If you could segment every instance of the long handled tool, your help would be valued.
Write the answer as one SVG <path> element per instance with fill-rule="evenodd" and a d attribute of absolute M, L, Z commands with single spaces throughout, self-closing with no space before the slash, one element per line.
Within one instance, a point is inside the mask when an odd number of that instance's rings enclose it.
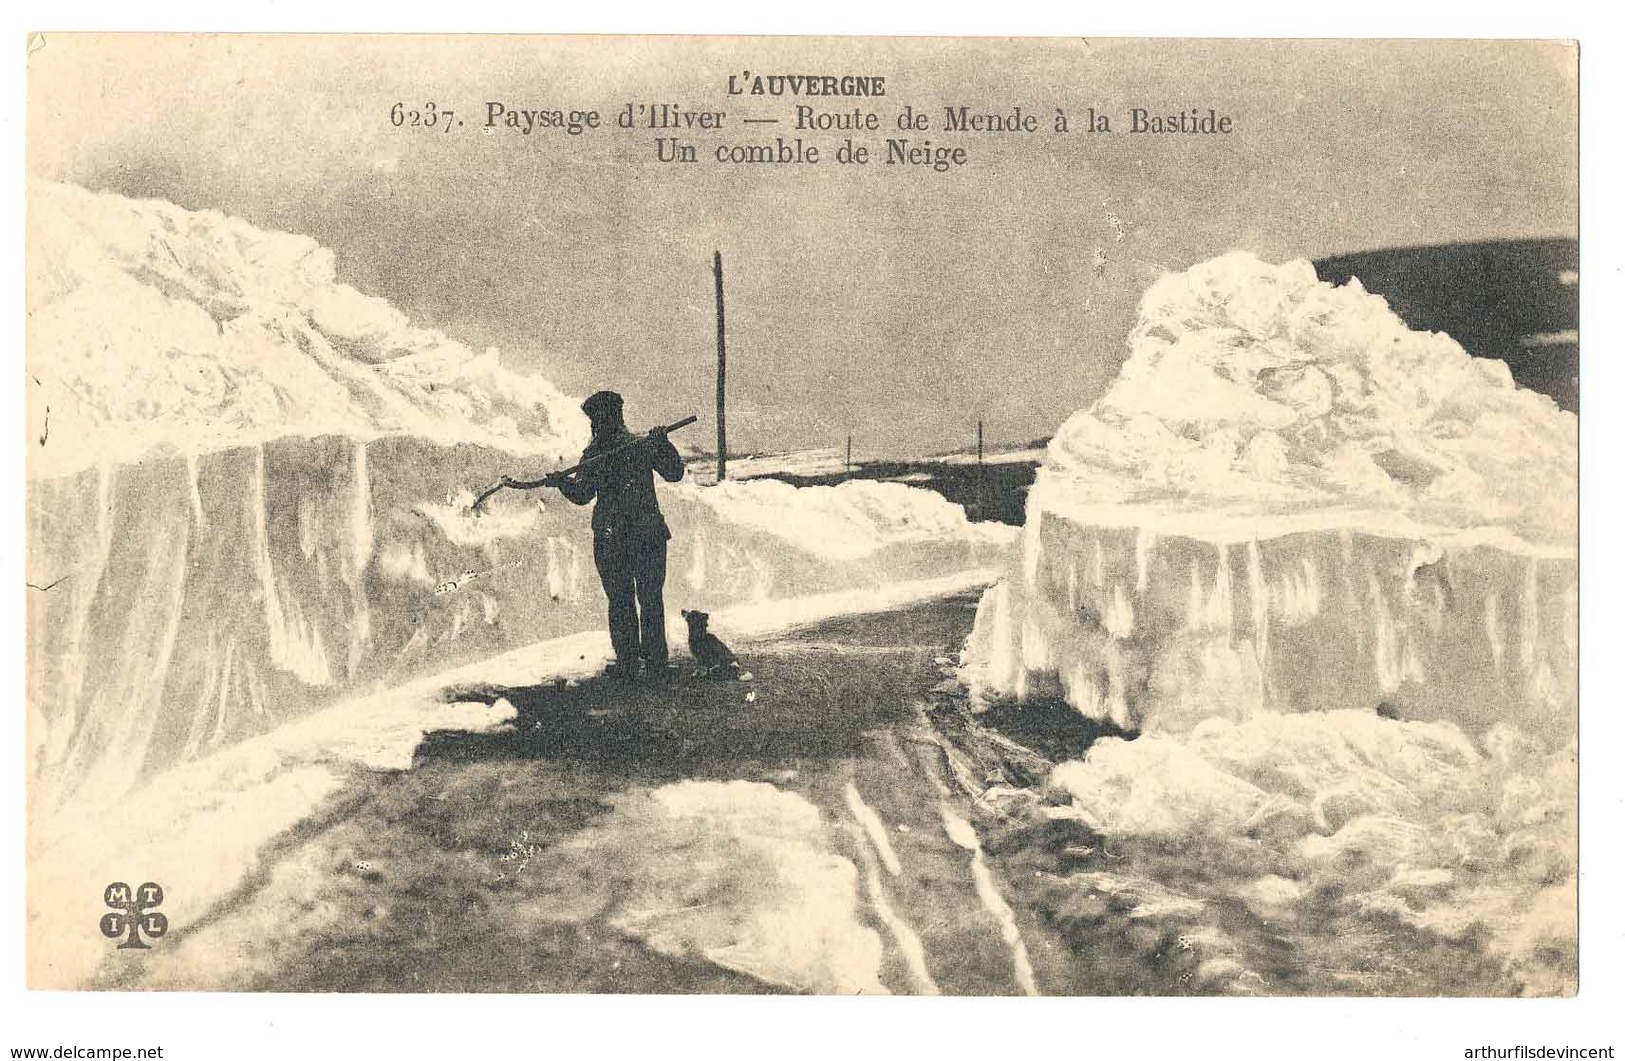
<path fill-rule="evenodd" d="M 666 435 L 696 422 L 699 417 L 691 415 L 682 420 L 639 436 L 623 445 L 596 455 L 570 468 L 550 474 L 549 478 L 562 478 L 577 474 L 594 466 L 626 453 L 651 441 L 658 435 Z M 542 485 L 544 480 L 520 482 L 504 479 L 494 484 L 481 493 L 472 504 L 471 510 L 477 514 L 486 500 L 505 487 L 527 489 Z"/>

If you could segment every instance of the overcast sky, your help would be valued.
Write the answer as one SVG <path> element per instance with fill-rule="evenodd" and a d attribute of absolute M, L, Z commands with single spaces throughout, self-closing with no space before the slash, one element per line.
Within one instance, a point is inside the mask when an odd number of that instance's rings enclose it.
<path fill-rule="evenodd" d="M 722 250 L 727 274 L 731 448 L 772 450 L 841 445 L 850 430 L 858 457 L 925 453 L 969 445 L 979 416 L 996 442 L 1045 437 L 1116 375 L 1137 295 L 1154 276 L 1239 247 L 1273 260 L 1459 240 L 1576 235 L 1576 85 L 1572 51 L 1554 44 L 1024 41 L 1020 42 L 457 38 L 52 38 L 30 58 L 30 174 L 242 216 L 260 226 L 306 233 L 337 252 L 340 277 L 478 348 L 495 344 L 514 367 L 544 373 L 568 391 L 623 390 L 633 426 L 699 412 L 709 432 L 715 382 L 711 252 Z M 833 164 L 837 133 L 799 134 L 826 151 L 818 167 L 659 164 L 650 132 L 481 132 L 485 103 L 600 110 L 607 124 L 627 101 L 727 111 L 726 128 L 689 138 L 702 150 L 792 136 L 793 101 L 726 95 L 727 75 L 743 71 L 884 75 L 884 100 L 804 100 L 823 109 L 877 111 L 882 129 L 860 136 L 881 151 L 904 104 L 929 114 L 934 129 L 912 137 L 964 146 L 971 162 L 950 173 Z M 1234 120 L 1231 136 L 1128 136 L 1130 107 L 1161 113 L 1211 106 Z M 1007 113 L 1016 104 L 1039 116 L 1042 132 L 1029 136 L 954 135 L 940 130 L 947 104 Z M 467 123 L 450 134 L 395 129 L 389 107 L 433 100 Z M 1114 136 L 1078 133 L 1087 106 L 1110 113 Z M 1057 105 L 1077 124 L 1068 137 L 1048 132 Z M 785 118 L 779 125 L 740 125 L 741 117 Z"/>

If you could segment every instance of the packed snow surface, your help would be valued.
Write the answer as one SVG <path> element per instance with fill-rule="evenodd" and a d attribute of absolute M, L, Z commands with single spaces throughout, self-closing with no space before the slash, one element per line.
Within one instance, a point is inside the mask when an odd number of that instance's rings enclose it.
<path fill-rule="evenodd" d="M 817 448 L 808 450 L 785 453 L 730 455 L 727 468 L 729 480 L 743 480 L 772 475 L 826 476 L 840 474 L 848 469 L 843 452 L 833 448 Z M 689 465 L 691 471 L 700 481 L 711 482 L 716 480 L 716 462 L 713 455 L 693 460 Z"/>
<path fill-rule="evenodd" d="M 1245 717 L 1255 707 L 1296 710 L 1385 704 L 1409 718 L 1450 719 L 1481 733 L 1498 720 L 1537 727 L 1550 747 L 1564 746 L 1574 702 L 1578 581 L 1575 563 L 1576 419 L 1542 395 L 1515 387 L 1503 363 L 1473 358 L 1446 335 L 1411 331 L 1376 295 L 1319 282 L 1307 262 L 1270 266 L 1250 254 L 1232 253 L 1158 279 L 1144 295 L 1121 376 L 1094 405 L 1072 417 L 1055 437 L 1029 497 L 1019 573 L 986 595 L 968 648 L 969 678 L 980 690 L 1022 698 L 1049 689 L 1085 713 L 1127 728 L 1188 728 L 1205 716 Z"/>
<path fill-rule="evenodd" d="M 1238 252 L 1162 277 L 1145 292 L 1119 379 L 1056 434 L 1029 498 L 1020 565 L 982 598 L 963 673 L 980 698 L 1060 701 L 1137 739 L 1103 736 L 1051 773 L 1052 815 L 1077 819 L 1112 845 L 1112 871 L 1076 875 L 1077 903 L 1105 901 L 1203 951 L 1208 989 L 1237 991 L 1418 990 L 1442 993 L 1566 993 L 1575 989 L 1575 739 L 1578 572 L 1576 557 L 1577 419 L 1542 395 L 1516 387 L 1503 363 L 1470 357 L 1449 335 L 1413 331 L 1355 280 L 1340 288 L 1318 281 L 1308 262 L 1274 266 Z M 1245 908 L 1262 928 L 1218 915 Z M 1288 950 L 1248 943 L 1278 934 Z"/>
<path fill-rule="evenodd" d="M 394 307 L 336 280 L 334 255 L 306 236 L 261 230 L 238 218 L 38 181 L 30 186 L 27 265 L 28 342 L 31 478 L 61 475 L 101 461 L 131 459 L 164 442 L 190 455 L 290 435 L 342 434 L 359 439 L 404 433 L 443 443 L 472 442 L 516 452 L 558 458 L 579 452 L 588 434 L 585 415 L 547 380 L 506 370 L 494 349 L 479 353 L 437 331 L 415 327 Z"/>
<path fill-rule="evenodd" d="M 756 529 L 776 536 L 798 548 L 831 561 L 853 560 L 870 555 L 887 546 L 912 542 L 957 541 L 990 545 L 1014 544 L 1019 531 L 1005 524 L 968 522 L 963 506 L 948 501 L 938 494 L 898 483 L 869 480 L 850 480 L 834 486 L 796 487 L 770 478 L 727 482 L 704 487 L 689 486 L 685 492 L 710 508 L 727 523 Z"/>
<path fill-rule="evenodd" d="M 548 490 L 499 492 L 475 515 L 473 496 L 505 472 L 533 477 L 581 453 L 586 417 L 546 380 L 521 376 L 336 281 L 332 255 L 305 237 L 262 231 L 238 219 L 46 183 L 31 188 L 28 273 L 30 391 L 27 753 L 30 813 L 30 933 L 35 983 L 76 984 L 106 952 L 104 941 L 68 932 L 73 880 L 118 878 L 135 846 L 172 894 L 167 913 L 176 929 L 202 915 L 254 868 L 261 844 L 316 810 L 353 767 L 404 769 L 427 727 L 500 724 L 500 712 L 438 704 L 423 677 L 463 666 L 466 680 L 530 682 L 597 672 L 609 651 L 587 510 Z M 666 594 L 673 646 L 684 651 L 678 607 L 709 609 L 726 636 L 769 629 L 811 614 L 854 612 L 991 582 L 1012 541 L 1010 529 L 982 531 L 936 494 L 865 483 L 807 492 L 770 482 L 701 487 L 691 478 L 658 494 L 673 533 Z M 769 909 L 750 946 L 727 960 L 823 989 L 869 986 L 861 965 L 799 965 L 773 944 L 780 915 Z M 41 944 L 73 936 L 74 948 Z"/>
<path fill-rule="evenodd" d="M 365 687 L 393 688 L 417 676 L 605 625 L 604 601 L 593 566 L 589 512 L 548 490 L 498 492 L 476 515 L 472 498 L 504 473 L 534 478 L 581 453 L 588 427 L 576 404 L 543 379 L 524 377 L 337 281 L 332 254 L 303 236 L 263 231 L 233 217 L 44 183 L 31 186 L 28 269 L 30 391 L 28 617 L 30 803 L 36 813 L 119 798 L 178 765 L 272 731 Z M 695 476 L 658 494 L 673 534 L 666 587 L 669 606 L 716 610 L 996 566 L 1012 540 L 1007 529 L 983 530 L 934 493 L 864 483 L 804 492 L 774 482 L 698 487 Z"/>
<path fill-rule="evenodd" d="M 1047 456 L 1047 448 L 1042 446 L 1031 448 L 985 452 L 979 460 L 974 452 L 951 453 L 936 459 L 945 464 L 964 465 L 981 463 L 991 465 L 1025 463 L 1040 464 Z"/>
<path fill-rule="evenodd" d="M 1289 715 L 1262 713 L 1241 722 L 1209 718 L 1188 735 L 1146 734 L 1131 742 L 1111 737 L 1097 742 L 1082 760 L 1058 765 L 1050 783 L 1073 801 L 1053 814 L 1072 814 L 1117 846 L 1117 876 L 1128 883 L 1156 881 L 1158 852 L 1200 853 L 1201 872 L 1182 872 L 1177 893 L 1189 909 L 1138 909 L 1136 917 L 1203 923 L 1216 905 L 1234 903 L 1302 948 L 1301 960 L 1347 969 L 1344 990 L 1358 990 L 1354 972 L 1375 962 L 1405 965 L 1426 950 L 1455 953 L 1460 961 L 1502 970 L 1488 979 L 1439 980 L 1427 986 L 1439 993 L 1562 993 L 1573 990 L 1576 887 L 1574 746 L 1549 754 L 1511 726 L 1497 726 L 1479 743 L 1451 724 L 1389 720 L 1367 711 Z M 1245 922 L 1204 926 L 1241 954 L 1238 971 L 1262 956 Z"/>
<path fill-rule="evenodd" d="M 1155 503 L 1172 499 L 1227 516 L 1347 509 L 1349 523 L 1399 521 L 1441 528 L 1505 528 L 1530 542 L 1572 544 L 1576 531 L 1578 419 L 1541 394 L 1517 387 L 1503 362 L 1472 357 L 1448 335 L 1410 330 L 1381 298 L 1366 292 L 1356 280 L 1340 288 L 1318 280 L 1305 260 L 1275 266 L 1238 251 L 1160 278 L 1143 295 L 1126 362 L 1113 386 L 1092 406 L 1069 419 L 1052 441 L 1040 490 L 1057 503 Z"/>
<path fill-rule="evenodd" d="M 28 923 L 31 984 L 60 989 L 80 985 L 109 954 L 105 939 L 71 929 L 83 917 L 82 881 L 121 879 L 133 862 L 164 885 L 171 928 L 181 933 L 260 867 L 267 841 L 318 811 L 353 769 L 407 770 L 425 733 L 434 730 L 488 731 L 515 717 L 509 701 L 444 703 L 444 691 L 474 685 L 519 687 L 587 677 L 598 672 L 610 650 L 606 632 L 590 631 L 535 643 L 499 656 L 360 695 L 254 737 L 183 762 L 143 787 L 101 803 L 74 805 L 33 823 L 29 834 L 30 896 Z M 786 792 L 738 781 L 725 784 L 688 782 L 659 790 L 654 806 L 628 806 L 630 825 L 679 824 L 691 834 L 673 841 L 673 876 L 634 882 L 640 893 L 683 883 L 722 890 L 743 888 L 738 875 L 762 872 L 754 862 L 740 869 L 739 858 L 772 855 L 763 838 L 783 831 L 788 842 L 772 870 L 782 882 L 767 889 L 748 921 L 728 926 L 709 916 L 671 926 L 670 947 L 703 942 L 716 962 L 799 989 L 824 991 L 873 990 L 874 932 L 854 922 L 851 866 L 823 849 L 806 829 L 817 812 Z M 998 572 L 986 570 L 722 609 L 712 621 L 729 638 L 766 637 L 837 616 L 888 610 L 985 586 Z M 682 862 L 677 847 L 690 856 L 703 841 L 706 864 Z M 651 832 L 620 831 L 629 845 L 649 842 Z M 669 634 L 679 644 L 683 622 L 672 613 Z"/>

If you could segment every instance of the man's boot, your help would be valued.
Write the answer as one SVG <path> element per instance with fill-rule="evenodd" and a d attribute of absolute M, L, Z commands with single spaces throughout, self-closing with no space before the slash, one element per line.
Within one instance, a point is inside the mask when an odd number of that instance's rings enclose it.
<path fill-rule="evenodd" d="M 604 676 L 609 681 L 619 683 L 632 683 L 638 680 L 640 670 L 639 661 L 634 660 L 626 663 L 615 661 L 608 664 L 605 669 Z"/>

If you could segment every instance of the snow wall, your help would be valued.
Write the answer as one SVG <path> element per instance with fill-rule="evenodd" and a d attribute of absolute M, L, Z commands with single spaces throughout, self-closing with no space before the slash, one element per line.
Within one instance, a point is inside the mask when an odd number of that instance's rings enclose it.
<path fill-rule="evenodd" d="M 551 492 L 501 492 L 478 519 L 467 513 L 474 492 L 506 472 L 535 475 L 575 458 L 588 434 L 576 401 L 438 333 L 414 327 L 392 307 L 335 281 L 332 255 L 305 237 L 263 231 L 226 216 L 41 183 L 31 188 L 29 246 L 28 742 L 31 811 L 37 815 L 108 803 L 167 768 L 278 727 L 327 703 L 541 640 L 604 627 L 604 602 L 592 561 L 588 513 Z M 676 635 L 678 607 L 715 608 L 997 565 L 1013 543 L 1010 529 L 968 524 L 962 510 L 931 493 L 879 482 L 798 491 L 775 481 L 702 487 L 688 481 L 659 491 L 674 537 L 668 567 L 667 605 Z"/>
<path fill-rule="evenodd" d="M 1094 406 L 1073 416 L 1053 440 L 1029 500 L 1020 565 L 985 595 L 965 655 L 964 677 L 983 700 L 1059 700 L 1139 737 L 1105 737 L 1051 775 L 1052 815 L 1073 817 L 1121 845 L 1202 850 L 1212 870 L 1186 906 L 1238 902 L 1275 926 L 1313 923 L 1324 938 L 1434 939 L 1498 956 L 1505 978 L 1466 984 L 1467 993 L 1574 991 L 1577 630 L 1577 420 L 1540 394 L 1516 388 L 1502 363 L 1472 358 L 1446 335 L 1413 332 L 1355 281 L 1334 289 L 1303 261 L 1276 267 L 1235 253 L 1160 279 L 1144 295 L 1121 377 Z M 1275 989 L 1227 949 L 1228 990 Z"/>

